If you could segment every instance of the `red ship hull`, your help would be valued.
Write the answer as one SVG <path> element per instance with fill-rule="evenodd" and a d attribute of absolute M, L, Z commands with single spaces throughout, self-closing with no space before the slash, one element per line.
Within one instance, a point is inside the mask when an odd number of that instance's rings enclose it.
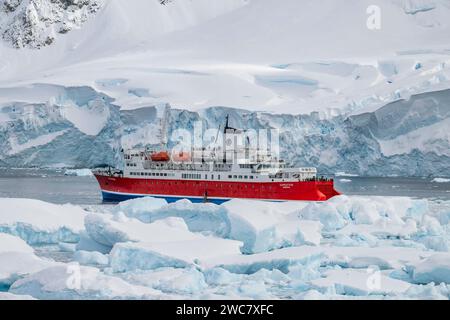
<path fill-rule="evenodd" d="M 205 202 L 222 203 L 234 198 L 249 199 L 272 201 L 324 201 L 332 197 L 341 194 L 334 189 L 333 180 L 321 181 L 267 182 L 236 182 L 214 181 L 178 180 L 154 179 L 145 179 L 118 177 L 95 174 L 102 191 L 104 201 L 121 201 L 134 198 L 148 196 L 164 198 L 169 202 L 173 202 L 181 199 L 186 198 L 194 202 Z"/>

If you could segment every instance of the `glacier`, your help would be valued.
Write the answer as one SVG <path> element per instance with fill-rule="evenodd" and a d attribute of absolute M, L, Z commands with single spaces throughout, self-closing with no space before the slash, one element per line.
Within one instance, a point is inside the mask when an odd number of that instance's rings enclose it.
<path fill-rule="evenodd" d="M 45 85 L 26 89 L 28 95 L 39 95 L 41 90 L 51 90 L 41 99 L 49 99 L 44 104 L 16 102 L 2 104 L 0 116 L 0 147 L 0 165 L 6 167 L 64 167 L 91 168 L 99 166 L 122 166 L 120 152 L 122 148 L 158 146 L 163 136 L 171 137 L 174 130 L 181 128 L 192 129 L 195 121 L 202 121 L 204 130 L 219 127 L 227 114 L 235 127 L 246 129 L 280 129 L 280 156 L 293 165 L 317 167 L 321 173 L 349 172 L 366 176 L 427 176 L 444 177 L 450 175 L 449 158 L 450 140 L 446 129 L 450 113 L 450 90 L 422 93 L 390 103 L 374 111 L 355 115 L 340 115 L 323 119 L 313 114 L 295 115 L 255 112 L 225 107 L 210 107 L 201 112 L 174 109 L 167 105 L 145 107 L 132 110 L 120 110 L 110 98 L 89 87 L 64 87 Z M 84 123 L 78 117 L 92 118 L 95 113 L 94 124 Z M 66 109 L 82 109 L 70 116 Z M 173 147 L 175 141 L 169 141 L 168 148 Z M 76 115 L 80 112 L 86 112 L 86 116 Z"/>

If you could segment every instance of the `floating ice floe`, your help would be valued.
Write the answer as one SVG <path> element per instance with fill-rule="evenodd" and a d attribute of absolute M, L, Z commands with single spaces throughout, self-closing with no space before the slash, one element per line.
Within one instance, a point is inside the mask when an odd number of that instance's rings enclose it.
<path fill-rule="evenodd" d="M 114 272 L 124 272 L 132 270 L 148 270 L 166 267 L 184 268 L 194 265 L 198 265 L 203 261 L 218 257 L 240 254 L 240 248 L 243 244 L 238 241 L 209 237 L 203 237 L 197 239 L 180 241 L 162 242 L 147 243 L 143 242 L 133 243 L 119 243 L 114 246 L 110 254 L 111 266 Z"/>
<path fill-rule="evenodd" d="M 57 205 L 37 200 L 27 199 L 0 198 L 0 206 L 3 210 L 0 214 L 0 232 L 9 233 L 20 237 L 30 244 L 57 244 L 60 242 L 77 242 L 79 239 L 79 234 L 84 228 L 84 218 L 86 213 L 82 208 L 72 205 Z"/>
<path fill-rule="evenodd" d="M 80 266 L 77 264 L 68 264 L 47 268 L 16 281 L 10 288 L 9 292 L 16 294 L 21 294 L 30 295 L 39 299 L 155 299 L 160 297 L 161 292 L 144 286 L 133 285 L 117 277 L 106 275 L 96 268 L 84 266 Z"/>
<path fill-rule="evenodd" d="M 160 220 L 150 223 L 145 223 L 133 218 L 127 218 L 120 212 L 115 215 L 101 214 L 90 214 L 86 217 L 85 222 L 86 230 L 90 237 L 97 242 L 103 245 L 111 247 L 120 242 L 145 242 L 149 243 L 187 240 L 198 239 L 202 238 L 202 236 L 189 231 L 183 219 L 173 217 Z"/>
<path fill-rule="evenodd" d="M 448 178 L 435 178 L 431 181 L 437 183 L 449 183 L 450 181 L 450 179 Z"/>
<path fill-rule="evenodd" d="M 69 176 L 77 176 L 82 177 L 89 176 L 93 176 L 93 174 L 91 170 L 89 169 L 67 169 L 66 171 L 65 169 L 64 175 Z"/>
<path fill-rule="evenodd" d="M 57 264 L 57 263 L 39 258 L 34 254 L 34 250 L 21 239 L 17 237 L 8 234 L 0 233 L 0 287 L 4 286 L 8 287 L 16 280 L 26 275 Z"/>

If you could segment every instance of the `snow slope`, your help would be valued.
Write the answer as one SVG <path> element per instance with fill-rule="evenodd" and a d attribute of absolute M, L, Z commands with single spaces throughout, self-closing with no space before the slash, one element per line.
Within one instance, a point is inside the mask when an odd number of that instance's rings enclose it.
<path fill-rule="evenodd" d="M 236 127 L 281 128 L 283 156 L 295 164 L 318 166 L 324 172 L 345 171 L 371 175 L 378 173 L 404 175 L 449 175 L 447 123 L 450 53 L 450 6 L 445 0 L 327 0 L 323 2 L 287 0 L 281 4 L 274 0 L 210 0 L 172 1 L 162 4 L 157 0 L 145 0 L 90 2 L 100 4 L 85 20 L 79 13 L 61 19 L 61 2 L 40 0 L 46 9 L 38 17 L 52 16 L 45 26 L 38 22 L 32 43 L 37 43 L 72 18 L 71 30 L 63 35 L 56 32 L 52 43 L 38 49 L 28 48 L 14 49 L 9 42 L 0 42 L 0 165 L 89 167 L 107 164 L 121 165 L 116 153 L 120 148 L 157 144 L 162 134 L 161 118 L 164 113 L 169 120 L 169 133 L 175 128 L 189 128 L 193 121 L 201 119 L 210 127 L 218 127 L 226 113 L 230 113 Z M 381 30 L 367 29 L 367 6 L 376 4 L 381 8 Z M 38 0 L 27 0 L 14 12 L 1 11 L 9 20 Z M 2 29 L 24 31 L 25 26 L 3 23 Z M 405 126 L 395 131 L 389 127 L 393 122 Z M 167 111 L 167 105 L 180 109 Z"/>
<path fill-rule="evenodd" d="M 287 0 L 281 5 L 276 0 L 173 1 L 161 6 L 158 0 L 131 0 L 125 5 L 119 0 L 106 0 L 101 9 L 78 29 L 56 37 L 55 43 L 40 50 L 12 50 L 6 46 L 0 47 L 2 59 L 0 85 L 10 86 L 16 83 L 48 83 L 66 85 L 90 85 L 121 79 L 126 82 L 106 87 L 97 84 L 95 88 L 114 97 L 122 108 L 134 108 L 150 104 L 169 103 L 176 107 L 192 109 L 221 105 L 277 112 L 308 113 L 314 110 L 347 109 L 361 109 L 367 104 L 380 105 L 393 99 L 396 95 L 422 92 L 448 82 L 449 7 L 447 1 L 418 1 L 378 0 L 350 1 L 328 0 L 324 2 Z M 366 25 L 367 7 L 376 4 L 381 8 L 382 25 L 380 30 L 369 30 Z"/>

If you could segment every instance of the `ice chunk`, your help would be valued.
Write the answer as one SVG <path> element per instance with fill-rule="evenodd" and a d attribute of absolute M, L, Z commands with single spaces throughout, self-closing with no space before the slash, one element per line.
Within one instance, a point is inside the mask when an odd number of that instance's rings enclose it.
<path fill-rule="evenodd" d="M 40 270 L 49 266 L 54 265 L 54 263 L 37 257 L 34 253 L 34 249 L 28 245 L 25 241 L 17 237 L 8 234 L 0 233 L 0 286 L 9 286 L 17 279 L 23 276 Z"/>
<path fill-rule="evenodd" d="M 127 218 L 120 213 L 114 216 L 106 214 L 90 214 L 86 217 L 85 222 L 86 230 L 90 237 L 97 242 L 103 245 L 112 247 L 119 242 L 136 242 L 140 241 L 153 243 L 156 242 L 179 241 L 195 239 L 201 238 L 201 235 L 190 232 L 182 219 L 178 218 L 169 218 L 156 221 L 152 223 L 145 223 L 133 218 Z"/>
<path fill-rule="evenodd" d="M 251 274 L 263 269 L 272 270 L 277 269 L 285 273 L 288 273 L 291 266 L 300 264 L 305 265 L 312 263 L 318 260 L 325 260 L 326 256 L 323 252 L 323 249 L 319 247 L 307 246 L 302 246 L 300 247 L 292 247 L 275 250 L 268 252 L 259 253 L 251 255 L 233 255 L 221 257 L 217 257 L 206 260 L 202 265 L 205 269 L 219 267 L 237 274 Z"/>
<path fill-rule="evenodd" d="M 292 219 L 288 214 L 294 209 L 293 204 L 287 203 L 273 203 L 250 200 L 234 199 L 221 205 L 227 210 L 231 227 L 230 234 L 230 238 L 242 241 L 245 245 L 241 248 L 243 253 L 255 253 L 267 251 L 288 246 L 293 246 L 307 243 L 310 244 L 319 244 L 321 236 L 320 233 L 321 224 L 313 221 L 302 221 Z"/>
<path fill-rule="evenodd" d="M 350 224 L 334 233 L 336 235 L 343 235 L 348 236 L 353 238 L 356 236 L 366 238 L 366 240 L 372 236 L 380 239 L 395 238 L 405 238 L 407 239 L 417 232 L 417 226 L 415 221 L 409 218 L 406 222 L 397 224 L 389 223 L 385 220 L 379 220 L 375 223 L 371 224 L 366 224 L 358 225 Z"/>
<path fill-rule="evenodd" d="M 443 283 L 439 285 L 435 285 L 431 283 L 427 285 L 419 285 L 411 286 L 411 288 L 405 292 L 406 293 L 402 296 L 399 297 L 405 299 L 426 300 L 450 300 L 450 286 Z"/>
<path fill-rule="evenodd" d="M 0 214 L 0 232 L 8 233 L 19 236 L 29 244 L 57 244 L 60 242 L 77 242 L 79 239 L 79 234 L 84 228 L 83 222 L 86 213 L 82 208 L 71 205 L 57 205 L 37 200 L 28 199 L 0 198 L 0 206 L 3 210 Z"/>
<path fill-rule="evenodd" d="M 119 274 L 118 275 L 125 280 L 130 283 L 147 287 L 150 287 L 165 292 L 179 294 L 198 294 L 207 288 L 204 276 L 201 272 L 194 268 L 161 268 L 156 270 L 146 271 L 136 271 Z"/>
<path fill-rule="evenodd" d="M 439 284 L 440 283 L 445 283 L 450 284 L 450 253 L 440 253 L 431 256 L 424 260 L 413 265 L 412 268 L 412 278 L 415 283 L 426 284 L 432 282 Z"/>
<path fill-rule="evenodd" d="M 300 219 L 317 220 L 321 222 L 323 226 L 325 231 L 334 231 L 343 228 L 347 223 L 348 217 L 344 217 L 342 213 L 338 209 L 331 201 L 323 203 L 311 203 L 297 214 Z M 348 210 L 344 210 L 345 214 L 349 215 L 348 214 Z"/>
<path fill-rule="evenodd" d="M 8 286 L 18 279 L 28 274 L 33 273 L 57 264 L 57 263 L 50 261 L 42 259 L 38 257 L 32 253 L 22 252 L 13 252 L 9 251 L 9 252 L 0 253 L 0 286 Z"/>
<path fill-rule="evenodd" d="M 290 221 L 283 222 L 275 226 L 275 235 L 276 243 L 273 245 L 278 248 L 285 247 L 303 245 L 319 245 L 322 238 L 321 233 L 322 225 L 319 221 L 301 220 L 288 220 Z M 267 247 L 271 247 L 268 244 Z"/>
<path fill-rule="evenodd" d="M 160 296 L 159 291 L 141 286 L 130 284 L 119 278 L 102 273 L 99 269 L 91 267 L 81 266 L 77 264 L 68 264 L 47 268 L 17 281 L 11 286 L 10 292 L 16 294 L 27 294 L 39 299 L 154 299 Z"/>
<path fill-rule="evenodd" d="M 298 211 L 298 216 L 303 219 L 318 220 L 324 225 L 324 231 L 331 232 L 341 229 L 348 224 L 362 224 L 371 225 L 375 224 L 382 225 L 390 225 L 394 224 L 399 225 L 404 225 L 408 217 L 418 222 L 428 210 L 428 202 L 425 200 L 415 200 L 405 197 L 363 197 L 355 196 L 351 197 L 345 196 L 337 196 L 323 203 L 312 203 L 302 210 Z M 408 228 L 412 229 L 412 225 Z"/>
<path fill-rule="evenodd" d="M 198 239 L 180 241 L 147 243 L 143 242 L 135 243 L 119 243 L 114 246 L 110 254 L 111 266 L 114 272 L 124 272 L 132 270 L 148 270 L 166 267 L 184 268 L 193 265 L 198 265 L 201 261 L 217 257 L 239 254 L 242 243 L 238 241 L 207 237 L 203 237 Z"/>
<path fill-rule="evenodd" d="M 137 218 L 146 222 L 152 222 L 145 219 L 146 216 L 153 211 L 167 205 L 167 201 L 165 199 L 149 197 L 145 197 L 141 198 L 137 198 L 121 202 L 113 208 L 113 213 L 121 212 L 130 217 Z"/>
<path fill-rule="evenodd" d="M 76 245 L 75 250 L 90 251 L 96 251 L 105 254 L 110 252 L 111 248 L 110 246 L 103 245 L 97 242 L 90 238 L 86 231 L 82 231 L 80 234 L 80 240 Z"/>
<path fill-rule="evenodd" d="M 168 204 L 163 199 L 163 202 L 154 202 L 161 199 L 150 200 L 154 198 L 143 198 L 124 202 L 114 209 L 114 213 L 120 211 L 125 213 L 128 217 L 134 217 L 144 222 L 151 222 L 169 217 L 178 217 L 184 219 L 189 229 L 194 232 L 208 232 L 217 236 L 224 237 L 228 236 L 230 227 L 226 210 L 221 206 L 210 203 L 193 203 L 186 199 L 184 199 Z"/>
<path fill-rule="evenodd" d="M 203 262 L 202 267 L 208 268 L 220 267 L 234 273 L 239 273 L 250 274 L 264 268 L 269 270 L 276 269 L 288 274 L 290 266 L 300 264 L 307 265 L 319 261 L 329 265 L 338 265 L 344 267 L 366 268 L 370 266 L 375 265 L 382 269 L 394 269 L 403 267 L 407 264 L 415 263 L 424 257 L 428 257 L 431 253 L 413 248 L 394 247 L 384 246 L 373 248 L 357 247 L 303 246 L 286 248 L 250 255 L 235 255 L 213 258 Z"/>
<path fill-rule="evenodd" d="M 243 275 L 241 274 L 232 273 L 225 269 L 218 267 L 210 269 L 206 270 L 205 270 L 204 274 L 206 282 L 210 285 L 218 286 L 223 285 L 228 285 L 233 282 L 241 282 L 243 278 Z"/>
<path fill-rule="evenodd" d="M 368 295 L 379 294 L 384 295 L 404 293 L 411 287 L 411 284 L 400 280 L 390 278 L 382 274 L 378 271 L 370 270 L 367 273 L 367 270 L 349 269 L 337 269 L 335 270 L 330 270 L 325 272 L 325 277 L 323 278 L 312 280 L 311 283 L 313 287 L 322 292 L 326 292 L 331 287 L 337 294 L 356 295 Z"/>
<path fill-rule="evenodd" d="M 58 245 L 59 249 L 63 252 L 75 252 L 77 244 L 71 243 L 60 242 Z"/>
<path fill-rule="evenodd" d="M 238 292 L 239 294 L 248 299 L 248 298 L 260 300 L 266 299 L 270 299 L 272 298 L 270 294 L 268 292 L 265 285 L 264 281 L 260 280 L 258 281 L 251 281 L 242 283 L 239 287 Z"/>
<path fill-rule="evenodd" d="M 92 265 L 105 266 L 109 264 L 109 260 L 108 256 L 103 254 L 99 252 L 91 251 L 76 251 L 74 254 L 73 259 L 83 265 Z"/>

